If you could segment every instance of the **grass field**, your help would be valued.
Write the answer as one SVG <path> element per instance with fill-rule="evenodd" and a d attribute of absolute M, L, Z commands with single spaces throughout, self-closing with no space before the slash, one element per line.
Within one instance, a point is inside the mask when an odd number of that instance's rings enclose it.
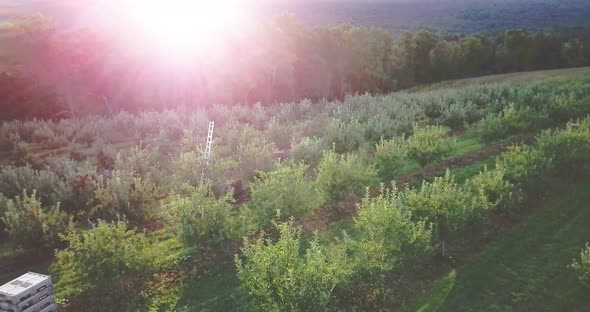
<path fill-rule="evenodd" d="M 570 185 L 568 189 L 557 194 L 547 194 L 546 198 L 538 202 L 538 207 L 527 207 L 536 211 L 517 227 L 457 268 L 451 270 L 428 289 L 404 310 L 409 311 L 587 311 L 590 300 L 590 292 L 579 283 L 574 272 L 566 268 L 579 253 L 581 248 L 590 238 L 588 227 L 590 223 L 590 179 L 586 179 Z"/>
<path fill-rule="evenodd" d="M 444 89 L 458 89 L 484 85 L 495 85 L 499 84 L 510 85 L 521 84 L 533 81 L 541 81 L 550 82 L 563 80 L 578 79 L 582 80 L 590 79 L 589 73 L 590 67 L 580 67 L 578 68 L 573 68 L 549 70 L 526 72 L 521 72 L 505 74 L 492 75 L 474 78 L 451 80 L 412 88 L 409 92 L 415 92 L 434 91 Z"/>

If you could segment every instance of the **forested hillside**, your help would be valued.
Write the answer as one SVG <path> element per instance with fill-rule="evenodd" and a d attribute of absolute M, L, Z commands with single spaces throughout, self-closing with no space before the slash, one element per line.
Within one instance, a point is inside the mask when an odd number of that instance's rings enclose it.
<path fill-rule="evenodd" d="M 343 99 L 346 95 L 368 93 L 379 94 L 437 81 L 498 73 L 590 65 L 590 29 L 559 32 L 529 32 L 517 29 L 491 35 L 477 35 L 465 37 L 444 37 L 429 29 L 405 33 L 397 42 L 391 33 L 380 28 L 345 25 L 341 26 L 311 28 L 290 15 L 281 15 L 224 40 L 223 48 L 212 50 L 208 54 L 191 56 L 180 63 L 165 50 L 153 48 L 136 49 L 137 42 L 119 36 L 120 30 L 113 32 L 84 29 L 68 32 L 59 31 L 52 20 L 41 15 L 12 19 L 3 29 L 5 45 L 10 48 L 3 53 L 6 74 L 0 75 L 0 86 L 6 94 L 0 101 L 1 118 L 54 118 L 92 114 L 106 114 L 123 110 L 134 112 L 180 106 L 193 107 L 214 104 L 234 105 L 238 103 L 249 105 L 303 100 Z M 28 105 L 12 105 L 16 100 L 23 101 Z M 168 59 L 158 63 L 153 59 Z"/>

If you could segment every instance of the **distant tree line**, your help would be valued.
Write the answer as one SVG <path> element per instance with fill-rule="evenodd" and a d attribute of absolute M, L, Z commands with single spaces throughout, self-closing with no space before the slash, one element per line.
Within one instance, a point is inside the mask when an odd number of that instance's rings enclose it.
<path fill-rule="evenodd" d="M 196 57 L 182 66 L 182 70 L 171 70 L 162 66 L 145 51 L 134 51 L 117 36 L 85 30 L 66 33 L 56 30 L 52 23 L 42 16 L 20 18 L 13 21 L 15 31 L 22 35 L 26 53 L 19 55 L 19 66 L 7 73 L 0 75 L 0 110 L 2 119 L 40 117 L 45 118 L 69 116 L 86 113 L 107 113 L 120 110 L 137 111 L 183 106 L 251 104 L 259 102 L 267 104 L 308 99 L 333 99 L 356 93 L 383 93 L 444 80 L 510 72 L 590 65 L 590 29 L 577 28 L 555 32 L 531 32 L 515 29 L 499 34 L 485 34 L 462 37 L 447 37 L 428 29 L 405 33 L 399 39 L 381 28 L 344 25 L 333 27 L 307 27 L 290 15 L 280 15 L 252 30 L 227 40 L 225 49 L 219 57 Z"/>

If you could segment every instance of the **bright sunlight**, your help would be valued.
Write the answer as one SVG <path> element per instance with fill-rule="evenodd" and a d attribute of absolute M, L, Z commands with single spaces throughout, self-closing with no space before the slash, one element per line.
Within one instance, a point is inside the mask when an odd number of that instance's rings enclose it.
<path fill-rule="evenodd" d="M 186 0 L 126 0 L 117 2 L 118 10 L 136 32 L 140 39 L 145 41 L 149 44 L 164 49 L 169 56 L 182 57 L 189 57 L 212 48 L 224 40 L 229 34 L 246 24 L 248 7 L 245 5 L 245 1 L 235 0 L 212 1 Z"/>

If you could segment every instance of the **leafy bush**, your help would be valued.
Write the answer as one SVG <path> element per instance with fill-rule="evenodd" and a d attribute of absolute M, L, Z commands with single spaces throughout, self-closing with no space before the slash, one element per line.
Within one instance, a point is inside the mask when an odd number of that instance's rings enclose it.
<path fill-rule="evenodd" d="M 58 235 L 62 233 L 72 226 L 72 220 L 67 214 L 60 210 L 59 203 L 55 206 L 45 208 L 37 197 L 36 191 L 33 191 L 29 196 L 24 189 L 22 196 L 16 196 L 14 200 L 8 201 L 5 213 L 1 218 L 9 235 L 20 245 L 26 248 L 33 248 L 50 249 L 59 245 L 59 240 Z"/>
<path fill-rule="evenodd" d="M 273 155 L 275 147 L 274 144 L 268 142 L 263 136 L 262 138 L 243 144 L 238 145 L 237 149 L 233 157 L 238 160 L 241 180 L 250 181 L 255 176 L 258 171 L 268 171 L 272 169 L 274 162 Z"/>
<path fill-rule="evenodd" d="M 77 173 L 70 174 L 66 176 L 66 183 L 71 195 L 61 202 L 61 208 L 76 218 L 86 219 L 94 205 L 95 195 L 98 178 L 97 174 L 84 172 L 75 172 Z"/>
<path fill-rule="evenodd" d="M 479 116 L 478 116 L 476 108 L 471 101 L 466 103 L 453 103 L 445 107 L 442 112 L 442 124 L 454 130 L 464 129 L 466 125 L 477 120 Z"/>
<path fill-rule="evenodd" d="M 245 240 L 242 249 L 243 255 L 235 258 L 238 277 L 242 285 L 261 306 L 263 310 L 272 311 L 324 311 L 332 309 L 333 291 L 335 287 L 346 283 L 352 272 L 349 258 L 344 249 L 340 248 L 327 249 L 321 246 L 317 239 L 312 241 L 307 249 L 301 255 L 301 230 L 293 227 L 291 222 L 277 225 L 280 235 L 278 241 L 274 242 L 261 236 L 251 241 Z"/>
<path fill-rule="evenodd" d="M 405 205 L 395 185 L 390 189 L 385 189 L 382 183 L 379 195 L 371 198 L 368 193 L 358 206 L 358 214 L 354 221 L 355 226 L 364 236 L 360 244 L 360 250 L 361 264 L 367 269 L 375 269 L 379 272 L 390 271 L 405 261 L 416 262 L 431 250 L 431 225 L 423 221 L 413 221 L 411 212 Z"/>
<path fill-rule="evenodd" d="M 474 134 L 482 144 L 487 144 L 499 140 L 504 139 L 512 135 L 529 131 L 548 125 L 548 117 L 541 112 L 526 108 L 517 109 L 513 104 L 497 114 L 492 114 L 485 117 L 471 129 Z"/>
<path fill-rule="evenodd" d="M 57 280 L 56 285 L 58 297 L 69 298 L 94 288 L 99 288 L 109 286 L 114 282 L 120 282 L 124 288 L 120 291 L 125 291 L 125 279 L 136 273 L 149 273 L 160 267 L 168 264 L 170 250 L 159 244 L 154 244 L 143 234 L 130 229 L 124 221 L 109 224 L 100 220 L 97 226 L 89 230 L 81 232 L 72 231 L 60 236 L 67 244 L 67 248 L 56 252 L 56 258 L 54 264 L 49 268 Z"/>
<path fill-rule="evenodd" d="M 477 190 L 473 193 L 467 188 L 459 186 L 454 180 L 448 169 L 444 177 L 436 177 L 433 182 L 429 182 L 423 181 L 422 186 L 417 189 L 408 189 L 404 194 L 404 200 L 412 211 L 419 216 L 423 216 L 437 227 L 438 237 L 442 244 L 442 254 L 445 255 L 445 240 L 448 232 L 459 228 L 469 221 L 473 220 L 480 219 L 488 209 L 492 208 L 490 201 L 486 197 L 483 191 Z"/>
<path fill-rule="evenodd" d="M 300 162 L 302 161 L 307 165 L 312 168 L 317 167 L 325 151 L 329 150 L 329 147 L 322 138 L 312 137 L 305 137 L 300 141 L 293 144 L 290 151 L 290 158 L 296 162 Z"/>
<path fill-rule="evenodd" d="M 554 161 L 554 165 L 558 168 L 564 170 L 576 171 L 585 166 L 590 160 L 590 117 L 575 123 L 568 123 L 567 129 L 557 132 L 545 132 L 538 140 L 538 144 L 540 149 L 546 157 L 551 157 Z"/>
<path fill-rule="evenodd" d="M 425 167 L 426 165 L 440 160 L 450 154 L 454 146 L 454 140 L 446 137 L 446 132 L 442 127 L 436 126 L 425 126 L 427 127 L 417 129 L 414 131 L 414 135 L 407 140 L 408 156 L 412 159 L 419 163 L 421 167 Z"/>
<path fill-rule="evenodd" d="M 580 253 L 580 259 L 574 259 L 574 260 L 570 267 L 577 272 L 579 280 L 586 284 L 590 284 L 590 244 L 586 242 L 586 248 L 582 249 Z"/>
<path fill-rule="evenodd" d="M 526 145 L 516 145 L 508 148 L 508 150 L 500 155 L 497 160 L 497 168 L 502 168 L 508 181 L 516 185 L 522 186 L 527 184 L 527 183 L 536 181 L 538 177 L 543 176 L 552 166 L 552 160 L 550 156 L 544 154 L 539 148 Z"/>
<path fill-rule="evenodd" d="M 468 191 L 477 196 L 484 198 L 486 198 L 489 203 L 490 207 L 504 212 L 509 211 L 520 203 L 520 192 L 513 184 L 506 180 L 506 171 L 503 167 L 499 167 L 494 170 L 488 170 L 486 166 L 484 170 L 472 178 L 468 180 L 464 184 Z"/>
<path fill-rule="evenodd" d="M 317 171 L 317 185 L 324 199 L 333 203 L 342 200 L 351 194 L 362 195 L 366 187 L 374 183 L 377 179 L 375 169 L 371 166 L 366 165 L 358 155 L 352 154 L 338 155 L 333 151 L 329 151 L 324 154 Z"/>
<path fill-rule="evenodd" d="M 173 177 L 174 185 L 170 187 L 173 189 L 177 186 L 188 183 L 189 184 L 196 185 L 201 179 L 202 168 L 205 164 L 205 160 L 204 155 L 197 154 L 194 150 L 189 152 L 182 152 L 178 157 L 173 159 L 171 165 L 173 172 Z"/>
<path fill-rule="evenodd" d="M 590 113 L 590 97 L 579 99 L 573 94 L 559 94 L 551 97 L 548 104 L 545 109 L 548 112 L 550 119 L 556 122 L 564 122 L 576 118 L 583 117 Z"/>
<path fill-rule="evenodd" d="M 323 202 L 321 195 L 318 191 L 314 182 L 309 180 L 306 176 L 307 166 L 303 164 L 297 164 L 289 163 L 278 163 L 273 171 L 265 173 L 261 173 L 250 186 L 252 197 L 252 205 L 261 211 L 263 216 L 261 220 L 270 220 L 280 212 L 280 218 L 284 220 L 289 217 L 303 215 L 320 206 Z"/>
<path fill-rule="evenodd" d="M 167 219 L 176 229 L 181 241 L 188 246 L 211 245 L 219 243 L 227 239 L 235 239 L 240 237 L 251 230 L 254 226 L 252 218 L 245 209 L 240 209 L 232 207 L 232 202 L 233 198 L 231 193 L 227 193 L 219 199 L 215 197 L 209 185 L 202 184 L 195 187 L 187 185 L 185 185 L 178 194 L 173 194 L 167 199 L 164 213 Z"/>
<path fill-rule="evenodd" d="M 322 136 L 323 139 L 333 145 L 335 151 L 340 154 L 355 151 L 364 143 L 364 130 L 362 125 L 358 121 L 354 120 L 348 123 L 338 120 L 332 120 L 326 127 Z"/>
<path fill-rule="evenodd" d="M 93 217 L 111 221 L 119 219 L 123 217 L 133 224 L 144 224 L 152 218 L 157 204 L 156 199 L 158 195 L 158 189 L 154 184 L 149 181 L 134 177 L 127 172 L 113 171 L 111 177 L 103 178 L 95 183 L 95 192 L 96 204 L 93 209 L 92 214 Z"/>
<path fill-rule="evenodd" d="M 375 158 L 375 163 L 378 174 L 382 181 L 390 181 L 400 174 L 402 169 L 406 165 L 408 157 L 408 150 L 403 139 L 398 139 L 394 138 L 390 140 L 382 140 L 376 145 Z"/>
<path fill-rule="evenodd" d="M 55 205 L 59 202 L 64 200 L 70 196 L 66 183 L 57 175 L 52 170 L 35 170 L 29 166 L 19 167 L 5 166 L 0 171 L 0 190 L 9 198 L 13 198 L 22 193 L 23 190 L 36 190 L 36 194 L 45 205 Z"/>
<path fill-rule="evenodd" d="M 4 232 L 6 228 L 2 218 L 4 216 L 8 209 L 9 199 L 5 197 L 1 192 L 0 195 L 0 238 Z"/>
<path fill-rule="evenodd" d="M 279 122 L 279 119 L 273 118 L 267 123 L 267 128 L 265 133 L 272 142 L 280 149 L 285 149 L 289 148 L 294 137 L 294 127 L 291 125 Z"/>

